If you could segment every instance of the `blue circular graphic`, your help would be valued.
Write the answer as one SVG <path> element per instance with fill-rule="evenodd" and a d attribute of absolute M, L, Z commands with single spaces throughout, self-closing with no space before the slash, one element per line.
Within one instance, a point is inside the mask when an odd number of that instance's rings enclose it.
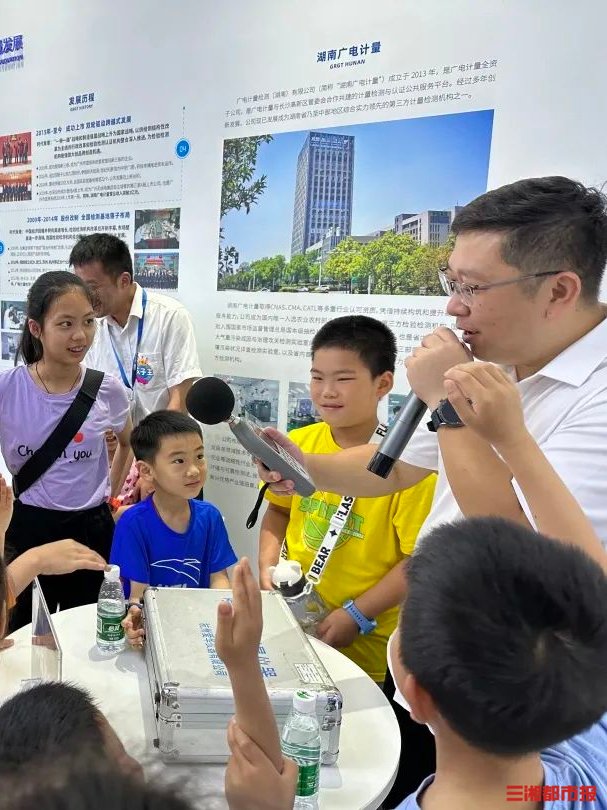
<path fill-rule="evenodd" d="M 176 145 L 175 152 L 178 158 L 182 159 L 186 158 L 189 154 L 191 149 L 190 144 L 188 140 L 184 138 L 178 141 Z"/>
<path fill-rule="evenodd" d="M 1 240 L 0 243 L 0 254 L 1 256 L 4 252 L 5 246 L 3 242 Z"/>

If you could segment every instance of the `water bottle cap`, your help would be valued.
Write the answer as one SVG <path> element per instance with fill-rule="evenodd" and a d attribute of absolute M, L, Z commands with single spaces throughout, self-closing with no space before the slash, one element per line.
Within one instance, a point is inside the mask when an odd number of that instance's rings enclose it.
<path fill-rule="evenodd" d="M 280 560 L 278 564 L 270 568 L 273 585 L 278 588 L 282 585 L 292 586 L 300 581 L 303 575 L 301 565 L 298 561 L 290 560 Z"/>
<path fill-rule="evenodd" d="M 295 692 L 293 698 L 293 706 L 298 711 L 305 714 L 316 714 L 316 706 L 317 696 L 316 692 L 300 689 Z"/>
<path fill-rule="evenodd" d="M 104 579 L 111 581 L 118 581 L 120 578 L 120 566 L 116 565 L 111 565 L 109 569 L 104 571 Z"/>

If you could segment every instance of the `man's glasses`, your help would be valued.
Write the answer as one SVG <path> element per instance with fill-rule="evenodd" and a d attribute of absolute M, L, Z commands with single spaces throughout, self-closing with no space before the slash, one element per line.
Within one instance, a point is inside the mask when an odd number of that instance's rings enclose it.
<path fill-rule="evenodd" d="M 497 287 L 505 286 L 521 282 L 521 281 L 533 278 L 538 278 L 555 275 L 561 272 L 560 270 L 548 271 L 540 273 L 527 275 L 504 281 L 487 284 L 471 284 L 459 282 L 449 278 L 447 274 L 448 267 L 439 268 L 438 275 L 441 286 L 444 292 L 449 296 L 456 294 L 467 304 L 472 304 L 476 293 L 482 291 Z"/>

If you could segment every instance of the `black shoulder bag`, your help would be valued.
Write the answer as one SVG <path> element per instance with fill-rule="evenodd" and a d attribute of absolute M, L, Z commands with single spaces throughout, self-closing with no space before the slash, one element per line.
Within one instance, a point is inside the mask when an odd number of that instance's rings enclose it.
<path fill-rule="evenodd" d="M 96 399 L 99 389 L 104 378 L 103 372 L 87 368 L 84 377 L 82 384 L 74 400 L 56 427 L 44 443 L 25 463 L 13 478 L 13 490 L 16 498 L 34 484 L 55 462 L 63 452 L 83 424 Z"/>

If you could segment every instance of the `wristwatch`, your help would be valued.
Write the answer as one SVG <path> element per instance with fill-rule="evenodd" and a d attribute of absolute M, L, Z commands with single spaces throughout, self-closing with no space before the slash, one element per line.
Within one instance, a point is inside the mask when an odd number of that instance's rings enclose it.
<path fill-rule="evenodd" d="M 343 603 L 342 608 L 348 612 L 358 625 L 360 634 L 365 635 L 369 634 L 375 630 L 377 626 L 377 621 L 374 619 L 368 619 L 356 606 L 353 600 L 350 599 Z"/>
<path fill-rule="evenodd" d="M 431 414 L 431 421 L 427 423 L 428 430 L 432 432 L 436 432 L 440 426 L 453 427 L 462 427 L 464 424 L 459 417 L 453 406 L 448 399 L 441 399 L 437 407 Z"/>

